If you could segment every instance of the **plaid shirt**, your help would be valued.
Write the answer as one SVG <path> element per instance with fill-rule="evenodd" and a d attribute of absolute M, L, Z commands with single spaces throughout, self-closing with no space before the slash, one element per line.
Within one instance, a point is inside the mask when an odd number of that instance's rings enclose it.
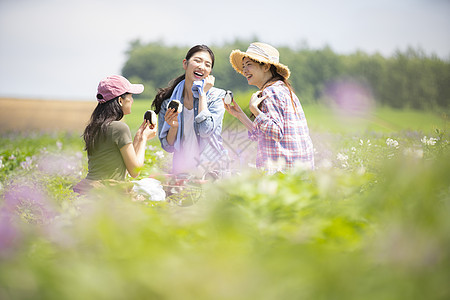
<path fill-rule="evenodd" d="M 288 88 L 281 80 L 262 90 L 264 95 L 269 95 L 262 103 L 260 107 L 262 113 L 257 116 L 253 123 L 253 130 L 249 132 L 249 138 L 258 142 L 258 149 L 256 157 L 256 166 L 259 168 L 271 169 L 270 164 L 274 162 L 276 166 L 281 163 L 281 170 L 289 170 L 297 164 L 301 163 L 312 169 L 314 168 L 313 145 L 309 133 L 306 118 L 299 100 L 296 95 L 292 93 L 292 101 L 290 92 Z M 295 111 L 293 105 L 293 104 L 295 104 Z"/>

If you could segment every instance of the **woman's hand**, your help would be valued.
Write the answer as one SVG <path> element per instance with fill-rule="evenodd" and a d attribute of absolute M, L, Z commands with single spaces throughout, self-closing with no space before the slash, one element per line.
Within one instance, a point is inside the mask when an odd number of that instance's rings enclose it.
<path fill-rule="evenodd" d="M 236 100 L 232 99 L 232 103 L 228 104 L 224 103 L 224 106 L 227 111 L 233 116 L 237 118 L 241 115 L 244 114 L 245 114 L 241 108 L 235 101 Z"/>
<path fill-rule="evenodd" d="M 123 146 L 120 150 L 123 159 L 126 167 L 130 175 L 135 179 L 139 174 L 139 169 L 144 165 L 145 155 L 145 150 L 146 142 L 151 139 L 155 137 L 157 133 L 157 125 L 151 125 L 149 120 L 144 120 L 138 129 L 134 138 L 133 142 Z"/>
<path fill-rule="evenodd" d="M 170 108 L 168 109 L 167 110 L 164 118 L 168 125 L 172 127 L 178 128 L 179 125 L 178 120 L 178 112 L 173 109 Z"/>
<path fill-rule="evenodd" d="M 259 108 L 258 107 L 260 103 L 268 97 L 268 95 L 262 96 L 262 91 L 258 91 L 254 93 L 253 92 L 249 105 L 250 110 L 256 118 L 261 112 Z"/>
<path fill-rule="evenodd" d="M 214 85 L 215 81 L 215 77 L 212 75 L 208 75 L 205 79 L 203 87 L 203 92 L 206 94 Z"/>
<path fill-rule="evenodd" d="M 150 121 L 146 120 L 145 120 L 141 126 L 141 127 L 143 126 L 144 127 L 143 132 L 143 137 L 147 140 L 153 139 L 157 134 L 157 125 L 155 124 L 151 124 Z"/>
<path fill-rule="evenodd" d="M 238 119 L 249 131 L 253 129 L 253 124 L 252 122 L 241 108 L 235 101 L 233 98 L 231 104 L 224 104 L 225 109 L 232 115 Z"/>
<path fill-rule="evenodd" d="M 140 139 L 147 141 L 155 137 L 157 133 L 157 125 L 153 125 L 149 123 L 151 122 L 147 120 L 144 120 L 142 124 L 140 126 L 136 133 L 136 138 L 137 136 L 139 140 Z"/>

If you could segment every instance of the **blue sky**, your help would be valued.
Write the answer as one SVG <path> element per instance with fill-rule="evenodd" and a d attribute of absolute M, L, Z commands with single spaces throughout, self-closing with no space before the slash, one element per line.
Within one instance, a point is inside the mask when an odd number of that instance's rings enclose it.
<path fill-rule="evenodd" d="M 187 1 L 178 0 L 164 1 L 127 0 L 123 1 L 107 0 L 0 0 L 0 97 L 25 97 L 68 100 L 93 100 L 99 80 L 108 75 L 119 73 L 126 59 L 125 53 L 131 40 L 139 39 L 143 42 L 162 41 L 169 45 L 191 46 L 200 43 L 211 45 L 232 41 L 236 38 L 250 39 L 256 36 L 262 41 L 278 46 L 300 47 L 306 43 L 310 48 L 321 48 L 327 44 L 336 52 L 346 54 L 361 50 L 371 54 L 378 52 L 386 56 L 392 55 L 396 49 L 404 50 L 409 46 L 422 48 L 428 55 L 433 53 L 446 60 L 450 60 L 450 0 L 381 0 L 377 1 L 349 0 L 334 1 L 328 0 L 304 1 L 300 0 L 254 1 L 237 0 Z"/>

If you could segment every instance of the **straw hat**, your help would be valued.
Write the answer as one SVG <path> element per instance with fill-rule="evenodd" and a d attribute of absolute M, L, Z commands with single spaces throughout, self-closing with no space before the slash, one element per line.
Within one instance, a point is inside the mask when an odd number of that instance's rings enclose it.
<path fill-rule="evenodd" d="M 288 79 L 290 75 L 290 71 L 288 67 L 280 63 L 279 62 L 279 54 L 278 50 L 270 45 L 263 43 L 259 42 L 251 43 L 246 52 L 243 52 L 239 50 L 233 50 L 230 55 L 230 62 L 233 68 L 239 73 L 243 74 L 243 66 L 242 61 L 244 57 L 247 57 L 258 62 L 270 64 L 274 65 L 277 69 L 278 73 L 286 79 Z"/>

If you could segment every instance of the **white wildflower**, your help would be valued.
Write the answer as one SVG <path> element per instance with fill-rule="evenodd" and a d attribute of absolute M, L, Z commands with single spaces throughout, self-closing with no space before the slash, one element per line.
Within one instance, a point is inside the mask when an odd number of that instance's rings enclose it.
<path fill-rule="evenodd" d="M 11 160 L 15 160 L 16 158 L 14 154 L 11 154 L 11 157 L 10 155 L 8 159 Z"/>
<path fill-rule="evenodd" d="M 156 146 L 151 145 L 147 145 L 147 150 L 153 151 L 156 150 Z"/>
<path fill-rule="evenodd" d="M 348 160 L 348 156 L 344 154 L 338 153 L 337 155 L 337 159 L 340 161 L 346 161 Z"/>
<path fill-rule="evenodd" d="M 57 146 L 59 150 L 62 150 L 63 143 L 59 141 L 57 141 L 56 143 L 56 147 Z"/>
<path fill-rule="evenodd" d="M 338 153 L 337 155 L 337 159 L 342 163 L 342 167 L 345 168 L 347 168 L 349 165 L 347 161 L 348 160 L 348 156 L 344 154 Z"/>
<path fill-rule="evenodd" d="M 27 170 L 31 168 L 32 162 L 32 158 L 30 157 L 26 157 L 26 160 L 20 163 L 20 164 L 23 169 L 27 169 Z"/>
<path fill-rule="evenodd" d="M 388 147 L 395 148 L 397 149 L 399 146 L 398 140 L 397 142 L 396 140 L 389 138 L 387 138 L 386 143 Z"/>
<path fill-rule="evenodd" d="M 366 142 L 364 142 L 361 138 L 359 144 L 362 146 L 365 144 L 368 146 L 371 146 L 371 142 L 369 138 Z"/>
<path fill-rule="evenodd" d="M 156 157 L 160 158 L 160 159 L 164 158 L 164 154 L 163 151 L 158 151 L 154 153 Z"/>
<path fill-rule="evenodd" d="M 431 137 L 428 139 L 427 140 L 427 136 L 424 136 L 421 140 L 422 143 L 426 145 L 435 145 L 438 140 L 438 138 L 435 138 Z"/>
<path fill-rule="evenodd" d="M 354 147 L 351 148 L 352 153 L 356 153 L 356 148 Z"/>

